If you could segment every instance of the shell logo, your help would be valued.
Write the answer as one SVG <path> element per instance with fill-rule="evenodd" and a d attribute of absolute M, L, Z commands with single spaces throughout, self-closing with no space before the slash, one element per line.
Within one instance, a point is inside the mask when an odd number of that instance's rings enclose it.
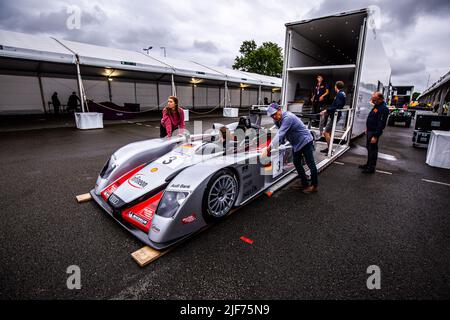
<path fill-rule="evenodd" d="M 158 168 L 155 167 L 150 170 L 152 173 L 159 171 L 158 170 Z"/>

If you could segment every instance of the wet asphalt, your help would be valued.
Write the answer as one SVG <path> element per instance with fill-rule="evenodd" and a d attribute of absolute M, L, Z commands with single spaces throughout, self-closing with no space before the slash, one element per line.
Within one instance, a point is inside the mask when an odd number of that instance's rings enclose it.
<path fill-rule="evenodd" d="M 380 143 L 380 152 L 388 156 L 379 160 L 378 169 L 389 173 L 361 174 L 357 166 L 365 161 L 364 137 L 355 141 L 352 149 L 319 175 L 319 193 L 308 196 L 285 187 L 271 198 L 262 196 L 222 222 L 189 240 L 158 260 L 141 269 L 129 255 L 143 245 L 119 226 L 93 202 L 78 204 L 74 196 L 90 191 L 100 170 L 113 151 L 128 143 L 158 136 L 159 132 L 155 122 L 112 124 L 101 130 L 82 131 L 71 127 L 0 133 L 1 182 L 0 187 L 1 218 L 0 229 L 0 299 L 450 299 L 450 186 L 422 182 L 424 178 L 450 184 L 450 171 L 425 165 L 426 150 L 413 148 L 411 144 L 412 128 L 387 127 Z M 81 268 L 81 290 L 68 290 L 66 268 L 75 264 Z M 367 290 L 367 267 L 377 265 L 381 271 L 381 290 Z M 227 123 L 233 120 L 208 118 L 204 128 L 216 121 Z M 254 241 L 251 245 L 239 239 L 242 235 Z"/>

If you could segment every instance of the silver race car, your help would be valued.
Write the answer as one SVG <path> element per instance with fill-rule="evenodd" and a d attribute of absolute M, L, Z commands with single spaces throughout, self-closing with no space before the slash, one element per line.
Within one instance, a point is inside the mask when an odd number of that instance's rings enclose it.
<path fill-rule="evenodd" d="M 291 147 L 289 143 L 282 145 L 266 157 L 261 157 L 261 150 L 270 143 L 271 131 L 251 121 L 249 117 L 241 117 L 239 122 L 225 126 L 215 123 L 211 132 L 197 135 L 186 135 L 169 138 L 147 140 L 126 145 L 115 152 L 106 163 L 97 180 L 95 187 L 90 193 L 97 203 L 122 226 L 144 243 L 158 250 L 163 249 L 192 235 L 204 227 L 227 216 L 234 207 L 242 206 L 289 173 L 294 169 Z"/>

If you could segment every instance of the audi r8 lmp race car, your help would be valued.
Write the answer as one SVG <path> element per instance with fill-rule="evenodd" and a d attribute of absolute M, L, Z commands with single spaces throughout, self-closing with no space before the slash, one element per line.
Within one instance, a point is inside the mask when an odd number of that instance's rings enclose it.
<path fill-rule="evenodd" d="M 220 139 L 219 123 L 214 125 L 212 132 L 198 135 L 146 140 L 129 144 L 116 151 L 109 159 L 99 175 L 94 189 L 90 192 L 94 200 L 121 225 L 144 243 L 156 249 L 163 249 L 193 234 L 209 224 L 224 218 L 235 207 L 241 206 L 275 183 L 293 170 L 292 150 L 289 143 L 280 146 L 267 157 L 261 158 L 261 149 L 270 144 L 270 131 L 258 125 L 252 123 L 248 117 L 242 117 L 240 121 L 226 126 L 232 136 L 243 138 L 235 139 L 227 147 Z"/>

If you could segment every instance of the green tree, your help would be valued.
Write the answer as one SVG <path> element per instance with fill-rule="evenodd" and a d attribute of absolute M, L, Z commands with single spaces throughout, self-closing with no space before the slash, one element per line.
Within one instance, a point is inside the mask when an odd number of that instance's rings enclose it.
<path fill-rule="evenodd" d="M 254 40 L 247 40 L 242 43 L 239 51 L 241 55 L 236 57 L 233 65 L 233 69 L 277 77 L 281 77 L 283 64 L 282 48 L 275 43 L 271 42 L 264 42 L 259 48 Z"/>

